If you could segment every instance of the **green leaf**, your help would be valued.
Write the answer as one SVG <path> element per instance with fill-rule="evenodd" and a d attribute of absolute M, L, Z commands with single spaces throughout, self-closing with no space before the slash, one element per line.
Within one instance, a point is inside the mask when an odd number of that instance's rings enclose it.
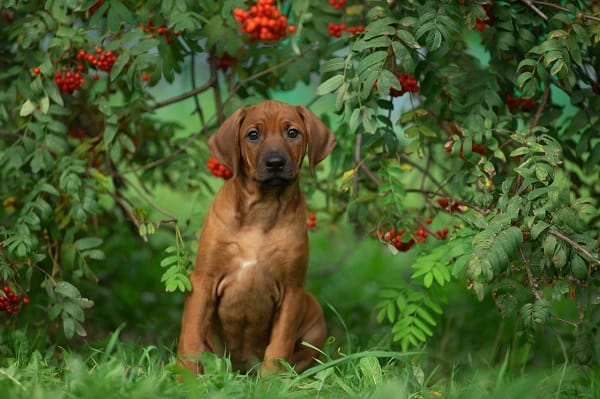
<path fill-rule="evenodd" d="M 61 281 L 56 284 L 56 285 L 54 289 L 55 292 L 65 297 L 75 299 L 81 297 L 80 291 L 74 286 L 71 284 L 65 281 Z"/>
<path fill-rule="evenodd" d="M 87 237 L 78 240 L 74 242 L 74 246 L 78 251 L 82 251 L 97 247 L 101 245 L 102 245 L 103 241 L 101 238 L 97 237 Z"/>
<path fill-rule="evenodd" d="M 343 75 L 335 75 L 319 85 L 317 89 L 317 95 L 322 95 L 327 94 L 333 92 L 339 88 L 342 85 L 343 81 Z"/>
<path fill-rule="evenodd" d="M 63 320 L 63 330 L 65 335 L 68 339 L 72 338 L 75 332 L 75 321 L 73 318 L 69 317 L 64 317 Z"/>
<path fill-rule="evenodd" d="M 541 233 L 546 229 L 550 227 L 550 224 L 547 223 L 543 221 L 539 221 L 532 227 L 530 232 L 531 236 L 531 239 L 536 240 L 540 233 Z"/>
<path fill-rule="evenodd" d="M 31 115 L 35 110 L 36 107 L 34 103 L 29 100 L 26 100 L 21 107 L 20 112 L 19 110 L 19 115 L 23 117 Z"/>
<path fill-rule="evenodd" d="M 334 58 L 325 62 L 321 65 L 319 69 L 321 73 L 332 72 L 344 69 L 344 68 L 346 64 L 346 60 L 343 58 Z"/>

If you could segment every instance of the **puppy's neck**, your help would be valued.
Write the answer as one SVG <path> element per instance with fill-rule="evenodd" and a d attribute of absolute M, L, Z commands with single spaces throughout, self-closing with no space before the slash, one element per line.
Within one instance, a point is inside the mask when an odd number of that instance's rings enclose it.
<path fill-rule="evenodd" d="M 297 211 L 304 208 L 304 200 L 297 180 L 288 184 L 274 186 L 262 185 L 252 180 L 238 176 L 234 181 L 236 204 L 236 218 L 240 225 L 262 225 L 266 231 L 270 230 L 277 222 L 282 221 L 291 215 L 295 215 Z"/>

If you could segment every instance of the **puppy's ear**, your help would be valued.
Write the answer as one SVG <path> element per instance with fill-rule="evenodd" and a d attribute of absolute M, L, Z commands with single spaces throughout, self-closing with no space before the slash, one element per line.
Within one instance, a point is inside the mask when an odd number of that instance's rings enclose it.
<path fill-rule="evenodd" d="M 298 106 L 297 109 L 300 116 L 303 120 L 307 130 L 308 142 L 308 149 L 309 167 L 312 175 L 314 173 L 314 166 L 325 158 L 333 149 L 336 143 L 336 139 L 330 129 L 305 106 Z"/>
<path fill-rule="evenodd" d="M 239 165 L 241 157 L 239 142 L 239 131 L 243 119 L 246 113 L 244 109 L 237 109 L 231 116 L 227 118 L 215 133 L 208 139 L 208 147 L 210 152 L 217 160 L 231 171 L 234 177 L 238 174 Z"/>

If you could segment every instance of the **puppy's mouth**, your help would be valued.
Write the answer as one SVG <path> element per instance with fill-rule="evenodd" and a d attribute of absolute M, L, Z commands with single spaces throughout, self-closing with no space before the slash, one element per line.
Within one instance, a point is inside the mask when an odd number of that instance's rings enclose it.
<path fill-rule="evenodd" d="M 267 177 L 268 178 L 257 179 L 259 184 L 264 187 L 284 187 L 290 185 L 296 181 L 296 177 L 287 177 L 277 176 Z"/>

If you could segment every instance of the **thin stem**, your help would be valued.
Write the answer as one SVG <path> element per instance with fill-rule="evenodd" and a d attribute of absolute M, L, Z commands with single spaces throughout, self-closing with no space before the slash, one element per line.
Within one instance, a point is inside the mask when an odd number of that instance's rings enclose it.
<path fill-rule="evenodd" d="M 543 299 L 543 295 L 538 289 L 538 281 L 534 278 L 530 268 L 529 261 L 526 257 L 524 253 L 522 248 L 519 248 L 520 255 L 526 271 L 529 283 L 530 288 L 537 301 Z"/>
<path fill-rule="evenodd" d="M 532 132 L 539 122 L 540 119 L 542 114 L 543 110 L 547 104 L 549 97 L 550 89 L 548 85 L 547 84 L 543 94 L 541 102 L 531 122 L 530 129 L 530 133 Z"/>
<path fill-rule="evenodd" d="M 549 20 L 548 19 L 548 17 L 540 10 L 533 4 L 531 0 L 521 0 L 521 2 L 528 6 L 531 9 L 539 16 L 545 21 Z"/>
<path fill-rule="evenodd" d="M 593 263 L 596 267 L 600 266 L 600 260 L 597 258 L 585 248 L 560 232 L 553 229 L 548 229 L 548 233 L 557 237 L 571 245 L 574 249 L 588 257 Z"/>

